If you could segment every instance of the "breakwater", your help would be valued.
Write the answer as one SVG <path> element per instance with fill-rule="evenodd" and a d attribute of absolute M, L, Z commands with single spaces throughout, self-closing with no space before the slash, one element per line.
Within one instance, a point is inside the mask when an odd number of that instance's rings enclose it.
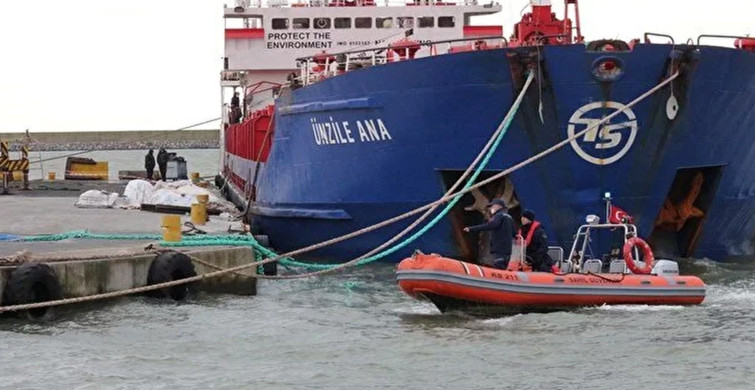
<path fill-rule="evenodd" d="M 214 149 L 219 147 L 219 130 L 192 130 L 174 131 L 113 131 L 91 132 L 49 132 L 29 133 L 28 138 L 31 150 L 44 151 L 114 150 L 121 150 L 156 149 L 162 147 L 169 149 Z M 27 138 L 26 133 L 0 133 L 0 139 L 9 141 L 11 151 L 20 150 L 21 145 Z"/>

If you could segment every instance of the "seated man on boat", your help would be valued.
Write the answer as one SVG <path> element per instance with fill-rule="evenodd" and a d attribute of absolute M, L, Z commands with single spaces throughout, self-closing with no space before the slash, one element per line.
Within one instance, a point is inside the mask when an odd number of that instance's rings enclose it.
<path fill-rule="evenodd" d="M 501 269 L 507 269 L 512 251 L 512 244 L 514 236 L 513 219 L 507 212 L 506 206 L 503 200 L 499 199 L 494 199 L 486 206 L 490 208 L 491 218 L 487 223 L 463 228 L 465 232 L 491 231 L 490 250 L 493 260 L 493 267 Z"/>
<path fill-rule="evenodd" d="M 541 223 L 535 220 L 535 213 L 530 210 L 524 210 L 521 215 L 521 219 L 522 227 L 517 234 L 525 238 L 526 252 L 527 258 L 531 264 L 533 271 L 542 272 L 548 272 L 555 271 L 553 259 L 549 256 L 548 251 L 547 237 Z"/>

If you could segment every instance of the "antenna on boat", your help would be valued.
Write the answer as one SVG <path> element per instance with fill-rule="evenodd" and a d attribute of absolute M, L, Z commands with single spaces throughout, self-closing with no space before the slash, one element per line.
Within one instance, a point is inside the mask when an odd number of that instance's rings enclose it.
<path fill-rule="evenodd" d="M 606 202 L 606 206 L 605 210 L 606 214 L 606 219 L 605 219 L 607 223 L 610 223 L 610 216 L 611 200 L 612 200 L 610 192 L 606 192 L 605 191 L 603 200 Z"/>

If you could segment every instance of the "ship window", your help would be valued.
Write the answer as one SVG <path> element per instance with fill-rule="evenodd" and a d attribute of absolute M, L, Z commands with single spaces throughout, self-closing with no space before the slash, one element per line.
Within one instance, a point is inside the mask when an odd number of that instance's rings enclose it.
<path fill-rule="evenodd" d="M 398 17 L 397 19 L 399 27 L 403 29 L 409 29 L 414 27 L 414 18 L 412 17 Z"/>
<path fill-rule="evenodd" d="M 419 28 L 430 28 L 434 27 L 434 19 L 431 15 L 427 17 L 419 17 L 418 20 L 418 24 Z"/>
<path fill-rule="evenodd" d="M 351 28 L 351 18 L 335 18 L 334 21 L 335 28 L 340 29 L 346 29 Z M 366 19 L 370 20 L 369 18 Z"/>
<path fill-rule="evenodd" d="M 372 28 L 372 19 L 368 17 L 358 17 L 356 18 L 355 19 L 355 27 L 358 28 Z"/>
<path fill-rule="evenodd" d="M 379 18 L 375 18 L 376 26 L 378 28 L 393 28 L 393 18 L 391 17 Z"/>
<path fill-rule="evenodd" d="M 455 25 L 455 17 L 438 17 L 438 26 L 442 28 L 447 28 L 454 27 Z"/>
<path fill-rule="evenodd" d="M 289 20 L 286 18 L 273 18 L 272 21 L 272 29 L 278 30 L 283 29 L 288 29 L 289 27 Z"/>
<path fill-rule="evenodd" d="M 315 29 L 330 29 L 331 27 L 331 19 L 329 18 L 315 18 L 314 21 L 314 25 Z"/>
<path fill-rule="evenodd" d="M 296 29 L 309 29 L 310 27 L 310 19 L 308 18 L 294 18 L 293 21 L 293 28 Z"/>

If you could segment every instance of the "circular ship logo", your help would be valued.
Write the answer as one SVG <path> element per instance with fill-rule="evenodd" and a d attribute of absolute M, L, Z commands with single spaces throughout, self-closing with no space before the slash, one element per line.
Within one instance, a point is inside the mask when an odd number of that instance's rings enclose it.
<path fill-rule="evenodd" d="M 621 159 L 630 149 L 636 137 L 638 126 L 635 114 L 631 109 L 627 109 L 611 121 L 622 121 L 618 123 L 607 123 L 585 133 L 581 140 L 577 138 L 570 141 L 571 145 L 577 154 L 586 161 L 598 165 L 609 165 Z M 576 110 L 570 118 L 567 131 L 570 138 L 577 133 L 595 125 L 605 116 L 624 107 L 621 103 L 610 101 L 606 102 L 596 102 L 587 104 Z"/>

